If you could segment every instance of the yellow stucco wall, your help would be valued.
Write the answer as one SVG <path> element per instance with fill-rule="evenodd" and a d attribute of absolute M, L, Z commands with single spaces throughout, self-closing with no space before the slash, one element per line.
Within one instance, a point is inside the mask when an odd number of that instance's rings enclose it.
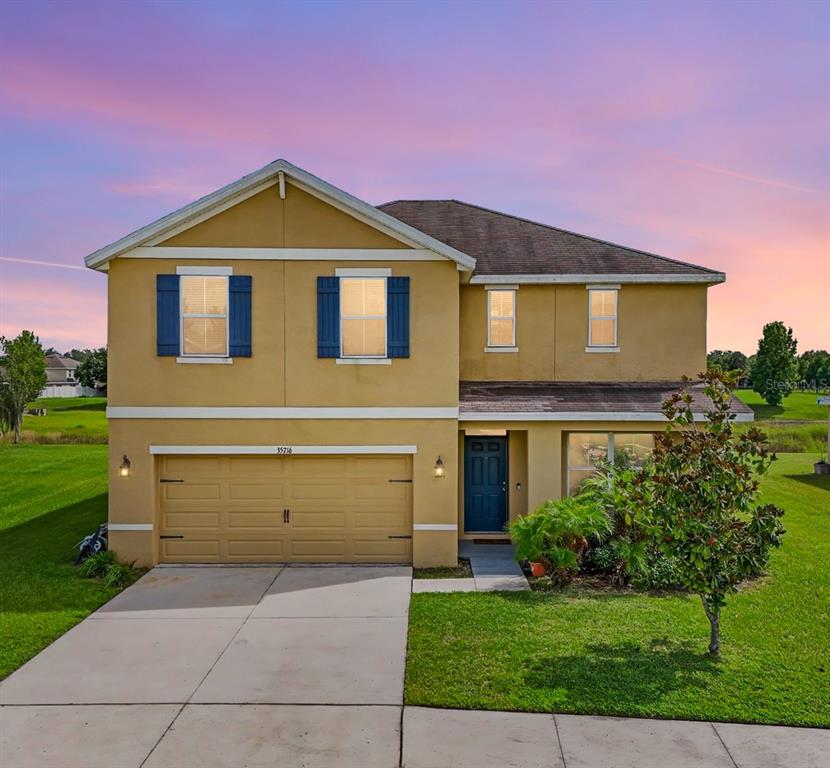
<path fill-rule="evenodd" d="M 281 247 L 304 248 L 408 248 L 405 244 L 331 206 L 288 182 L 285 199 L 280 199 L 276 184 L 162 242 L 161 246 L 196 247 Z"/>
<path fill-rule="evenodd" d="M 517 292 L 516 329 L 518 353 L 486 353 L 486 291 L 484 286 L 461 286 L 461 305 L 460 372 L 462 380 L 616 381 L 678 380 L 683 374 L 694 375 L 706 367 L 706 285 L 631 285 L 625 284 L 619 289 L 618 322 L 619 352 L 586 352 L 588 329 L 588 292 L 584 285 L 521 286 Z"/>
<path fill-rule="evenodd" d="M 235 274 L 252 276 L 252 358 L 235 358 L 232 365 L 179 364 L 174 357 L 156 356 L 156 274 L 173 274 L 182 263 L 171 259 L 123 259 L 113 260 L 109 273 L 109 405 L 368 406 L 456 406 L 458 401 L 458 286 L 456 264 L 444 261 L 407 262 L 263 261 L 256 260 L 210 261 L 211 266 L 232 266 Z M 336 267 L 362 267 L 390 266 L 393 274 L 410 276 L 410 358 L 393 360 L 390 365 L 339 365 L 332 359 L 317 358 L 316 323 L 316 276 L 335 274 Z M 194 260 L 186 260 L 189 267 L 199 264 Z"/>

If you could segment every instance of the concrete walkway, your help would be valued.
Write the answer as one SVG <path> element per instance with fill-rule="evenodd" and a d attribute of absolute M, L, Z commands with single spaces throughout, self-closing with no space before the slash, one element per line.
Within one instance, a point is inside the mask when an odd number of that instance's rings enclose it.
<path fill-rule="evenodd" d="M 823 766 L 830 751 L 830 731 L 823 730 L 555 715 L 426 709 L 403 706 L 403 682 L 411 570 L 407 567 L 201 568 L 157 568 L 47 648 L 0 685 L 0 764 L 5 768 L 218 768 L 222 767 L 391 768 L 478 768 L 518 766 L 676 768 L 758 768 Z"/>
<path fill-rule="evenodd" d="M 473 541 L 461 540 L 459 544 L 459 557 L 469 559 L 473 577 L 457 579 L 418 579 L 413 582 L 413 592 L 524 591 L 530 589 L 527 579 L 515 559 L 515 551 L 512 544 L 479 544 Z"/>

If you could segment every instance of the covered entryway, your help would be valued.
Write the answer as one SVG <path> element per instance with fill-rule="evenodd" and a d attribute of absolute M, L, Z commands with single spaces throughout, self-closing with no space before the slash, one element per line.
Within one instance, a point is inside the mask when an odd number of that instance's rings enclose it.
<path fill-rule="evenodd" d="M 166 563 L 258 562 L 359 562 L 408 563 L 412 558 L 412 464 L 410 456 L 322 455 L 284 456 L 216 455 L 207 456 L 169 455 L 158 457 L 160 532 L 159 559 Z"/>

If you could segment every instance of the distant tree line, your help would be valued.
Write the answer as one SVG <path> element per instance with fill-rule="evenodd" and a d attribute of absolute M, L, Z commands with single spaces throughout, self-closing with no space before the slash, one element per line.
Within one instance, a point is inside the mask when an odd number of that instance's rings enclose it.
<path fill-rule="evenodd" d="M 797 355 L 797 343 L 792 330 L 779 320 L 765 325 L 755 354 L 748 356 L 737 350 L 714 350 L 707 355 L 707 367 L 725 372 L 737 372 L 740 387 L 754 389 L 769 405 L 778 405 L 786 395 L 795 390 L 822 392 L 830 391 L 830 353 L 826 350 L 809 350 Z"/>

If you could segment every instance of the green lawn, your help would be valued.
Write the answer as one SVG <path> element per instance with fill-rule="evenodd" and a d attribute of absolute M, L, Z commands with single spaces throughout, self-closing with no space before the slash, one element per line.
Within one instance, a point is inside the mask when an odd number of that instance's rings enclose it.
<path fill-rule="evenodd" d="M 780 406 L 770 406 L 754 391 L 745 389 L 736 391 L 736 396 L 754 410 L 756 419 L 761 420 L 823 420 L 826 424 L 828 417 L 828 406 L 817 405 L 818 394 L 811 392 L 796 391 L 786 396 Z"/>
<path fill-rule="evenodd" d="M 4 677 L 117 593 L 118 589 L 106 588 L 98 581 L 79 578 L 72 563 L 75 543 L 106 519 L 107 445 L 32 445 L 0 445 L 0 609 L 0 678 Z"/>
<path fill-rule="evenodd" d="M 29 408 L 47 408 L 46 416 L 24 416 L 23 429 L 25 442 L 62 442 L 106 443 L 108 433 L 106 415 L 106 398 L 101 397 L 77 398 L 44 398 L 31 403 Z"/>
<path fill-rule="evenodd" d="M 786 508 L 784 545 L 772 555 L 769 575 L 730 599 L 722 618 L 722 656 L 712 661 L 706 654 L 708 625 L 698 599 L 690 596 L 657 596 L 628 592 L 599 593 L 572 588 L 560 593 L 496 593 L 416 594 L 412 595 L 405 697 L 407 704 L 443 707 L 581 713 L 830 726 L 830 479 L 811 475 L 813 455 L 783 454 L 764 483 L 765 498 Z"/>

